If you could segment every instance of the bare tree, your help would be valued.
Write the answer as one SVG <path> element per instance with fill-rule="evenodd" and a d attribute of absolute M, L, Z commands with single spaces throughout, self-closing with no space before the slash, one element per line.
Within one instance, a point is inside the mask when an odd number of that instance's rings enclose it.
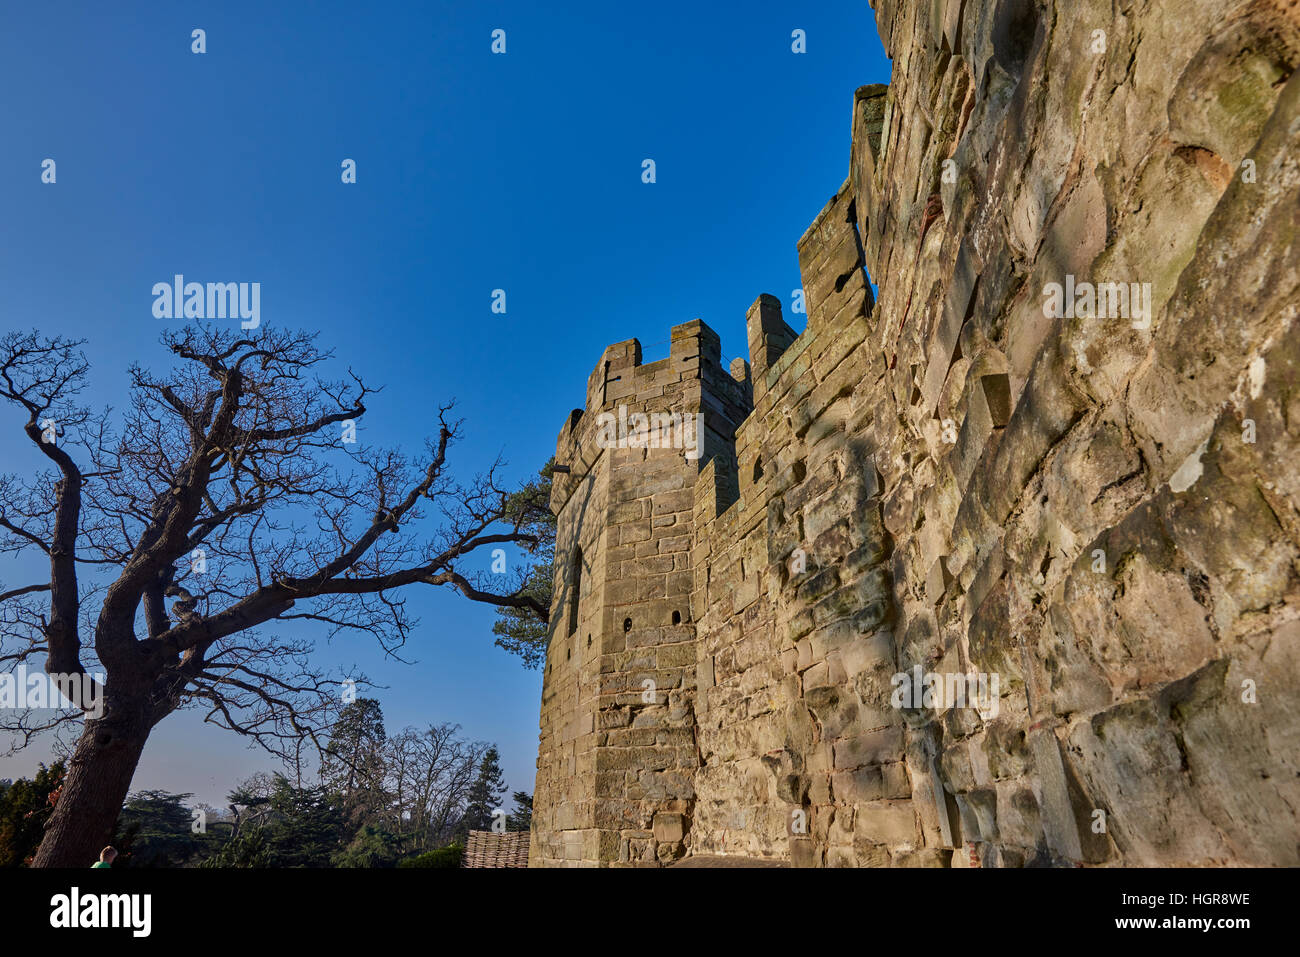
<path fill-rule="evenodd" d="M 351 372 L 341 382 L 322 379 L 317 371 L 331 358 L 309 335 L 265 327 L 253 333 L 190 325 L 161 338 L 171 357 L 163 373 L 131 367 L 128 402 L 121 418 L 75 405 L 89 368 L 78 341 L 15 332 L 0 338 L 0 396 L 23 413 L 22 429 L 50 466 L 36 476 L 0 478 L 0 554 L 33 555 L 48 565 L 48 576 L 0 592 L 0 664 L 43 660 L 46 671 L 65 680 L 102 672 L 102 714 L 61 713 L 57 720 L 84 718 L 63 789 L 34 862 L 35 866 L 85 866 L 107 839 L 151 730 L 179 707 L 202 707 L 207 720 L 244 735 L 292 762 L 318 740 L 339 700 L 338 677 L 322 673 L 310 660 L 317 640 L 344 631 L 368 634 L 395 656 L 416 623 L 407 612 L 403 589 L 416 585 L 448 585 L 473 600 L 547 614 L 534 597 L 520 591 L 499 594 L 465 566 L 476 550 L 512 543 L 531 545 L 547 504 L 538 496 L 502 485 L 499 462 L 467 484 L 454 481 L 447 468 L 447 453 L 461 431 L 446 405 L 437 411 L 436 434 L 416 457 L 341 441 L 346 428 L 364 415 L 371 391 Z M 50 725 L 21 716 L 11 722 L 22 741 Z M 292 622 L 299 623 L 292 638 L 270 632 L 267 627 Z"/>
<path fill-rule="evenodd" d="M 394 829 L 410 835 L 413 848 L 423 850 L 447 836 L 462 810 L 466 796 L 487 744 L 462 740 L 457 724 L 444 723 L 430 726 L 422 732 L 410 727 L 389 739 L 386 749 L 390 791 L 393 795 L 398 824 Z"/>

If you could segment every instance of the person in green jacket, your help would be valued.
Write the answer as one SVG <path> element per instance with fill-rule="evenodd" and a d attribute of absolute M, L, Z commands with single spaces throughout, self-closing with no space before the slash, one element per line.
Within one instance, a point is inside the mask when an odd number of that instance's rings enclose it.
<path fill-rule="evenodd" d="M 92 865 L 92 869 L 105 868 L 110 868 L 118 853 L 112 846 L 107 846 L 101 852 L 99 861 Z"/>

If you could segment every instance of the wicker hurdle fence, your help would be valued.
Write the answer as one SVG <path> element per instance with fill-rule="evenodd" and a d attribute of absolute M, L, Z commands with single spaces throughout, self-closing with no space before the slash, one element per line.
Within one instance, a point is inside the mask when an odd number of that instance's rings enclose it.
<path fill-rule="evenodd" d="M 498 833 L 489 831 L 469 831 L 461 867 L 470 868 L 526 868 L 528 863 L 530 831 L 519 831 Z"/>

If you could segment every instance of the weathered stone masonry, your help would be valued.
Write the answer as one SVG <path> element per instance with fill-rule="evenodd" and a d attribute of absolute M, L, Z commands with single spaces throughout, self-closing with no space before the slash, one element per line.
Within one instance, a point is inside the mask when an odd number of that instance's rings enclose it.
<path fill-rule="evenodd" d="M 555 609 L 543 698 L 532 864 L 633 865 L 715 855 L 773 858 L 811 866 L 926 866 L 1298 864 L 1300 795 L 1300 341 L 1292 327 L 1300 305 L 1300 1 L 1093 2 L 878 0 L 876 25 L 894 65 L 891 85 L 856 92 L 848 179 L 798 243 L 808 327 L 796 337 L 773 297 L 761 296 L 747 314 L 750 367 L 721 368 L 717 337 L 698 321 L 674 328 L 670 358 L 642 366 L 636 341 L 609 347 L 557 442 L 559 536 Z M 690 461 L 680 449 L 600 449 L 595 418 L 620 406 L 705 415 L 704 456 Z M 998 675 L 997 707 L 893 707 L 894 676 L 919 666 L 927 673 Z M 1044 310 L 1045 286 L 1073 281 L 1151 284 L 1151 321 Z"/>

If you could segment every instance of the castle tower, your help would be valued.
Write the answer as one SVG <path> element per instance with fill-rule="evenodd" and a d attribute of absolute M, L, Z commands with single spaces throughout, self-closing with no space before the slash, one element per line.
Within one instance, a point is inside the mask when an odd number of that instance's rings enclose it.
<path fill-rule="evenodd" d="M 691 604 L 694 488 L 699 471 L 712 459 L 733 460 L 735 429 L 752 407 L 747 365 L 738 359 L 730 373 L 721 366 L 720 340 L 698 319 L 672 328 L 670 356 L 643 366 L 637 339 L 609 346 L 588 381 L 585 409 L 574 409 L 557 438 L 556 464 L 565 469 L 554 478 L 551 505 L 558 518 L 555 585 L 544 684 L 530 864 L 537 866 L 651 865 L 671 861 L 685 854 L 693 804 L 693 775 L 698 763 L 694 721 L 696 648 Z"/>

